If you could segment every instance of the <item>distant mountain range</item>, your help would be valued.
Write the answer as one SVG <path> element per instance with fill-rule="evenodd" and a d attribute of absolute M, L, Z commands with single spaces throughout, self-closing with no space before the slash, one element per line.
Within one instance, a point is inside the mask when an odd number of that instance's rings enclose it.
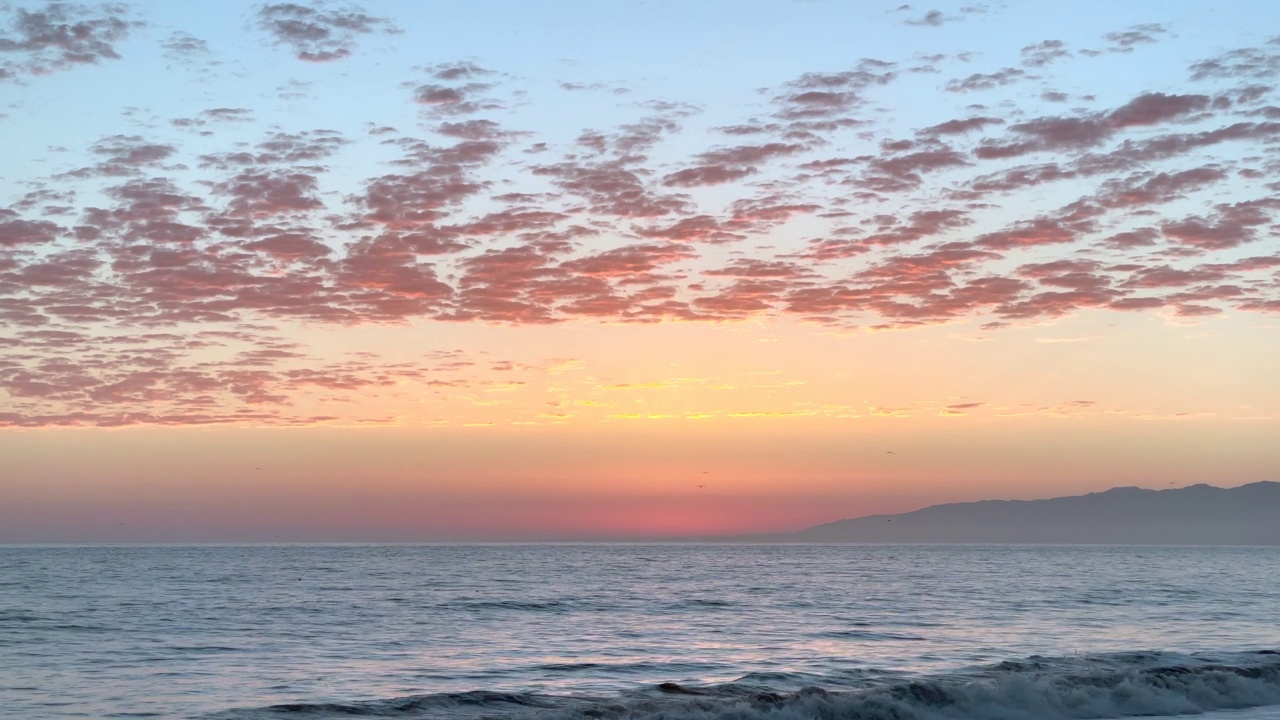
<path fill-rule="evenodd" d="M 778 542 L 899 543 L 1202 544 L 1245 545 L 1280 545 L 1280 482 L 1259 482 L 1234 488 L 1221 488 L 1204 484 L 1160 491 L 1130 487 L 1122 487 L 1086 495 L 1039 500 L 994 500 L 936 505 L 903 514 L 870 516 L 827 523 L 792 533 L 751 538 Z"/>

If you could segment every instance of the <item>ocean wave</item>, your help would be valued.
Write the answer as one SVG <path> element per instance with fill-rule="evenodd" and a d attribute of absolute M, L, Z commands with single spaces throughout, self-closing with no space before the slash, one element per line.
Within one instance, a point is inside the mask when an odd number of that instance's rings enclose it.
<path fill-rule="evenodd" d="M 556 612 L 609 609 L 600 604 L 577 599 L 520 600 L 504 599 L 474 599 L 470 600 L 453 600 L 440 603 L 436 606 L 442 609 L 476 611 Z"/>
<path fill-rule="evenodd" d="M 707 609 L 730 608 L 738 604 L 732 601 L 719 599 L 695 598 L 687 598 L 672 602 L 667 606 L 671 609 Z"/>
<path fill-rule="evenodd" d="M 817 636 L 826 639 L 839 639 L 873 641 L 924 641 L 928 638 L 915 635 L 910 635 L 862 630 L 842 630 L 838 631 L 817 632 Z"/>
<path fill-rule="evenodd" d="M 762 683 L 768 676 L 756 673 L 736 683 L 713 685 L 667 682 L 610 697 L 567 696 L 479 691 L 345 703 L 296 703 L 222 713 L 215 717 L 231 720 L 289 717 L 315 719 L 344 717 L 463 718 L 497 718 L 555 720 L 793 720 L 800 718 L 879 720 L 967 720 L 971 718 L 1010 720 L 1076 720 L 1188 714 L 1280 704 L 1280 652 L 1263 651 L 1214 655 L 1149 652 L 1073 657 L 1032 657 L 943 675 L 921 676 L 868 676 L 857 689 L 829 690 L 818 684 L 795 691 L 775 691 Z"/>
<path fill-rule="evenodd" d="M 437 717 L 441 711 L 457 711 L 461 717 L 477 713 L 466 711 L 477 711 L 488 717 L 495 713 L 539 709 L 554 709 L 562 707 L 562 698 L 529 694 L 482 691 L 406 697 L 353 703 L 291 703 L 275 705 L 257 710 L 240 711 L 218 715 L 227 718 L 290 717 L 325 718 L 334 717 Z M 506 715 L 513 718 L 519 715 Z"/>
<path fill-rule="evenodd" d="M 549 663 L 529 666 L 529 670 L 546 672 L 555 675 L 570 673 L 606 673 L 612 676 L 635 675 L 651 677 L 656 673 L 668 672 L 673 673 L 683 672 L 696 673 L 707 669 L 707 663 L 680 662 L 667 660 L 660 662 L 592 662 L 570 663 Z"/>

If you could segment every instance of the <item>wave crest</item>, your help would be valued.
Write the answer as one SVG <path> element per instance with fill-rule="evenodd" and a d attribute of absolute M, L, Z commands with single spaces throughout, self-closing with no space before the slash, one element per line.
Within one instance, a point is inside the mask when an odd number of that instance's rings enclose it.
<path fill-rule="evenodd" d="M 1210 657 L 1162 653 L 1140 653 L 1064 658 L 1032 657 L 953 674 L 910 678 L 870 677 L 860 689 L 829 690 L 816 686 L 786 693 L 764 686 L 758 673 L 735 683 L 706 686 L 669 682 L 612 697 L 564 696 L 478 691 L 352 703 L 287 704 L 223 714 L 229 720 L 284 717 L 531 718 L 546 720 L 787 720 L 802 718 L 877 720 L 1074 720 L 1188 714 L 1280 704 L 1280 653 L 1266 651 Z"/>

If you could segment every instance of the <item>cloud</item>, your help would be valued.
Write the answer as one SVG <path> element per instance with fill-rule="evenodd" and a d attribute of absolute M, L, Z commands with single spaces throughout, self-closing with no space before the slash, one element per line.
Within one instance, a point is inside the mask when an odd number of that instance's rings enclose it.
<path fill-rule="evenodd" d="M 670 225 L 641 227 L 636 230 L 638 234 L 647 238 L 659 238 L 676 242 L 728 243 L 744 239 L 745 235 L 728 229 L 718 220 L 708 215 L 698 215 L 682 219 Z"/>
<path fill-rule="evenodd" d="M 1246 79 L 1269 80 L 1275 77 L 1280 70 L 1280 52 L 1272 48 L 1238 48 L 1209 59 L 1196 62 L 1190 66 L 1192 81 L 1202 81 L 1216 79 Z"/>
<path fill-rule="evenodd" d="M 765 145 L 743 145 L 704 152 L 695 157 L 702 163 L 698 167 L 690 168 L 669 174 L 661 181 L 669 187 L 693 187 L 737 181 L 758 172 L 758 165 L 774 158 L 784 158 L 806 149 L 796 143 L 772 142 Z"/>
<path fill-rule="evenodd" d="M 719 322 L 789 316 L 845 327 L 900 328 L 969 320 L 987 330 L 1093 309 L 1200 317 L 1226 311 L 1277 313 L 1280 264 L 1266 240 L 1275 234 L 1280 118 L 1265 80 L 1272 46 L 1225 51 L 1194 65 L 1195 91 L 1139 90 L 1106 106 L 1091 104 L 1084 64 L 1106 62 L 1054 41 L 1020 42 L 1022 65 L 988 74 L 960 72 L 950 85 L 906 73 L 918 60 L 943 69 L 964 67 L 957 56 L 821 68 L 766 86 L 740 104 L 701 108 L 663 99 L 616 104 L 605 114 L 550 129 L 522 114 L 545 99 L 527 80 L 464 61 L 417 68 L 389 117 L 370 110 L 362 133 L 306 128 L 239 104 L 194 106 L 170 123 L 138 120 L 131 130 L 89 139 L 54 156 L 44 177 L 29 170 L 0 214 L 0 345 L 36 354 L 2 365 L 5 404 L 20 403 L 14 423 L 308 422 L 334 413 L 286 404 L 305 393 L 376 391 L 401 377 L 313 361 L 300 349 L 255 344 L 256 332 L 220 340 L 193 330 L 281 324 L 665 322 Z M 340 55 L 369 33 L 390 30 L 380 22 L 332 20 L 361 10 L 271 4 L 271 17 L 308 19 L 328 30 L 299 52 Z M 904 115 L 879 88 L 901 79 L 927 113 Z M 1046 103 L 1043 87 L 1069 79 L 1073 106 Z M 1135 47 L 1160 34 L 1150 28 L 1114 38 L 1117 47 Z M 214 341 L 227 343 L 218 367 L 198 365 Z M 173 36 L 174 52 L 203 52 L 193 37 Z M 458 378 L 432 376 L 428 388 L 460 387 Z M 113 359 L 101 348 L 134 348 Z M 155 336 L 133 344 L 112 338 Z"/>
<path fill-rule="evenodd" d="M 903 146 L 906 152 L 896 153 L 890 151 L 867 161 L 865 171 L 859 181 L 864 186 L 885 193 L 897 193 L 923 184 L 925 174 L 941 170 L 966 166 L 970 164 L 966 155 L 938 141 L 930 141 L 920 145 L 908 140 Z"/>
<path fill-rule="evenodd" d="M 242 148 L 234 151 L 203 154 L 199 159 L 203 167 L 235 171 L 256 166 L 279 165 L 303 165 L 307 171 L 314 172 L 321 170 L 319 162 L 328 159 L 341 150 L 348 142 L 342 135 L 333 131 L 315 130 L 292 133 L 273 131 L 251 148 Z M 201 117 L 215 117 L 223 120 L 239 117 L 243 114 L 231 109 L 217 109 L 203 113 Z"/>
<path fill-rule="evenodd" d="M 630 245 L 578 258 L 564 263 L 562 267 L 573 272 L 591 276 L 617 277 L 646 275 L 655 272 L 662 266 L 691 259 L 698 257 L 697 251 L 686 245 L 664 243 L 656 244 Z"/>
<path fill-rule="evenodd" d="M 1147 247 L 1157 244 L 1158 232 L 1152 228 L 1140 228 L 1142 229 L 1116 233 L 1102 240 L 1102 244 L 1114 248 L 1123 250 L 1141 247 Z"/>
<path fill-rule="evenodd" d="M 13 247 L 53 242 L 59 235 L 62 229 L 57 225 L 49 221 L 31 220 L 20 219 L 19 214 L 11 210 L 0 209 L 0 247 Z"/>
<path fill-rule="evenodd" d="M 63 330 L 20 330 L 16 336 L 28 353 L 16 362 L 0 362 L 0 388 L 11 400 L 0 419 L 0 427 L 81 426 L 115 427 L 141 424 L 180 425 L 247 423 L 270 425 L 306 425 L 336 420 L 337 416 L 298 410 L 299 401 L 341 400 L 350 395 L 375 395 L 409 382 L 424 388 L 434 385 L 465 386 L 470 363 L 458 362 L 458 353 L 398 362 L 379 361 L 357 353 L 338 360 L 317 361 L 302 347 L 258 330 L 208 331 L 188 333 L 119 333 L 103 336 Z M 193 360 L 187 353 L 194 348 L 205 350 L 204 360 Z M 139 357 L 147 357 L 146 365 L 138 365 Z"/>
<path fill-rule="evenodd" d="M 1187 119 L 1209 107 L 1210 99 L 1203 95 L 1169 95 L 1161 93 L 1145 93 L 1108 113 L 1084 113 L 1072 116 L 1047 116 L 1008 125 L 1011 136 L 1000 142 L 987 139 L 974 150 L 974 156 L 986 160 L 1008 159 L 1037 152 L 1085 151 L 1102 145 L 1129 128 L 1153 126 Z M 1118 150 L 1130 163 L 1145 154 L 1149 160 L 1158 153 L 1170 154 L 1183 151 L 1178 145 L 1209 145 L 1246 134 L 1257 129 L 1237 123 L 1219 130 L 1185 136 L 1171 135 L 1151 139 L 1138 144 L 1129 144 Z"/>
<path fill-rule="evenodd" d="M 1221 281 L 1225 276 L 1224 272 L 1208 268 L 1199 268 L 1192 270 L 1177 269 L 1165 266 L 1143 268 L 1136 272 L 1123 284 L 1127 287 L 1149 289 L 1154 288 L 1181 287 L 1198 283 Z"/>
<path fill-rule="evenodd" d="M 483 109 L 493 109 L 500 107 L 495 101 L 479 98 L 480 94 L 492 87 L 490 84 L 473 82 L 458 86 L 449 86 L 437 84 L 426 84 L 418 86 L 414 91 L 414 100 L 419 104 L 426 107 L 433 113 L 447 116 L 471 114 Z"/>
<path fill-rule="evenodd" d="M 264 253 L 279 261 L 307 261 L 316 260 L 334 253 L 331 248 L 304 232 L 286 232 L 273 233 L 261 239 L 246 243 L 241 247 L 245 249 Z"/>
<path fill-rule="evenodd" d="M 612 216 L 632 218 L 652 218 L 687 212 L 693 205 L 683 196 L 656 192 L 650 189 L 643 177 L 622 161 L 608 161 L 593 163 L 582 163 L 570 160 L 554 164 L 535 167 L 532 173 L 551 178 L 554 184 L 563 190 L 586 201 L 591 212 Z"/>
<path fill-rule="evenodd" d="M 963 93 L 990 90 L 995 88 L 1012 84 L 1021 80 L 1028 74 L 1020 68 L 1008 67 L 992 73 L 974 73 L 965 78 L 949 81 L 945 89 L 950 92 Z"/>
<path fill-rule="evenodd" d="M 938 27 L 954 19 L 935 9 L 927 11 L 922 15 L 916 18 L 910 18 L 903 21 L 903 24 L 915 26 Z"/>
<path fill-rule="evenodd" d="M 982 116 L 977 116 L 961 119 L 952 120 L 922 129 L 919 133 L 926 136 L 948 135 L 961 134 L 982 130 L 991 125 L 1001 125 L 1006 122 L 998 118 Z"/>
<path fill-rule="evenodd" d="M 1227 288 L 1236 270 L 1207 272 L 1160 263 L 1069 268 L 1049 262 L 1023 266 L 1016 277 L 1002 277 L 983 268 L 1027 248 L 1103 248 L 1133 252 L 1169 244 L 1199 253 L 1228 249 L 1255 237 L 1273 213 L 1266 202 L 1244 201 L 1144 228 L 1105 232 L 1107 214 L 1189 199 L 1230 178 L 1230 166 L 1215 163 L 1175 170 L 1134 169 L 1134 164 L 1191 152 L 1217 143 L 1273 137 L 1265 122 L 1146 137 L 1102 152 L 1096 149 L 1131 129 L 1208 118 L 1210 95 L 1140 94 L 1113 110 L 1012 122 L 977 113 L 925 127 L 898 139 L 883 135 L 869 154 L 834 158 L 809 124 L 822 102 L 804 92 L 834 92 L 841 113 L 859 106 L 861 90 L 892 77 L 889 64 L 867 62 L 852 72 L 803 74 L 778 101 L 803 119 L 760 125 L 756 141 L 696 151 L 664 174 L 647 156 L 693 111 L 679 104 L 610 130 L 587 130 L 550 162 L 506 167 L 551 186 L 543 192 L 511 192 L 484 175 L 523 136 L 490 119 L 447 117 L 430 127 L 436 140 L 405 137 L 390 129 L 372 137 L 398 155 L 387 163 L 397 171 L 368 177 L 357 195 L 325 200 L 323 178 L 352 141 L 332 131 L 272 132 L 256 143 L 199 155 L 201 169 L 222 174 L 199 195 L 156 173 L 180 172 L 182 147 L 137 135 L 104 137 L 89 149 L 101 162 L 69 177 L 84 182 L 103 180 L 108 204 L 87 207 L 75 228 L 23 214 L 75 196 L 38 194 L 5 213 L 0 238 L 12 249 L 58 244 L 68 235 L 99 246 L 54 254 L 45 260 L 7 258 L 10 287 L 41 288 L 29 304 L 9 303 L 6 316 L 30 325 L 58 318 L 135 318 L 148 323 L 229 322 L 256 314 L 334 322 L 386 322 L 418 317 L 455 321 L 546 323 L 584 316 L 649 322 L 667 318 L 714 320 L 785 311 L 828 321 L 867 315 L 888 326 L 908 326 L 988 313 L 1008 320 L 1061 315 L 1083 306 L 1134 309 L 1228 301 L 1257 305 L 1256 287 L 1235 295 L 1206 289 L 1210 281 Z M 996 228 L 981 220 L 994 195 L 1102 175 L 1092 194 Z M 770 254 L 744 244 L 797 220 L 835 224 L 799 252 Z M 944 170 L 953 176 L 953 189 L 923 208 L 886 213 L 848 212 L 851 202 L 911 197 Z M 488 93 L 495 72 L 458 62 L 425 70 L 441 88 Z M 727 202 L 715 211 L 670 187 L 703 187 L 713 180 L 728 191 Z M 737 259 L 699 267 L 695 244 L 746 246 Z M 794 168 L 790 183 L 752 189 L 743 183 L 768 167 Z M 983 170 L 1031 151 L 1076 153 L 1064 160 Z M 236 108 L 214 108 L 196 117 L 235 119 L 246 115 Z M 827 197 L 823 186 L 853 189 L 853 195 Z M 833 269 L 852 261 L 863 268 L 842 277 Z M 56 295 L 52 288 L 76 289 L 77 302 Z M 108 285 L 95 278 L 105 271 L 116 279 Z M 800 123 L 806 135 L 788 141 Z M 1168 292 L 1168 299 L 1134 293 Z"/>
<path fill-rule="evenodd" d="M 130 30 L 142 24 L 129 18 L 129 6 L 122 4 L 109 4 L 90 6 L 73 3 L 49 1 L 39 11 L 0 6 L 0 17 L 5 17 L 5 26 L 0 31 L 0 80 L 29 75 L 44 75 L 82 65 L 94 65 L 103 60 L 117 60 L 121 58 L 116 46 L 128 38 Z"/>
<path fill-rule="evenodd" d="M 291 173 L 286 171 L 266 172 L 245 171 L 215 186 L 214 191 L 231 197 L 228 207 L 228 215 L 258 218 L 290 213 L 303 213 L 321 208 L 324 204 L 315 196 L 318 185 L 315 176 L 305 173 Z"/>
<path fill-rule="evenodd" d="M 1170 222 L 1161 225 L 1164 235 L 1175 242 L 1201 250 L 1229 249 L 1257 239 L 1257 228 L 1271 222 L 1271 212 L 1277 208 L 1276 201 L 1252 202 L 1247 201 L 1228 205 L 1220 205 L 1214 215 L 1209 217 L 1199 216 L 1188 217 L 1180 221 Z"/>
<path fill-rule="evenodd" d="M 874 86 L 887 84 L 897 77 L 896 67 L 893 63 L 872 59 L 863 59 L 851 70 L 829 73 L 806 73 L 783 85 L 774 97 L 774 103 L 780 107 L 774 117 L 791 124 L 795 130 L 830 130 L 840 126 L 838 122 L 864 103 L 864 90 Z"/>
<path fill-rule="evenodd" d="M 1058 40 L 1047 40 L 1021 48 L 1022 64 L 1029 67 L 1043 67 L 1063 58 L 1070 57 L 1070 52 L 1065 49 L 1065 44 Z"/>
<path fill-rule="evenodd" d="M 1046 117 L 1010 125 L 1009 130 L 1029 139 L 1040 149 L 1068 149 L 1083 148 L 1098 145 L 1114 131 L 1108 124 L 1095 117 L 1085 116 L 1081 117 Z"/>
<path fill-rule="evenodd" d="M 292 3 L 274 3 L 261 6 L 256 15 L 256 25 L 272 36 L 277 44 L 288 46 L 299 60 L 310 62 L 329 62 L 345 58 L 351 55 L 360 36 L 379 32 L 394 33 L 399 31 L 386 19 L 369 15 L 359 6 L 351 5 L 330 8 L 317 2 L 309 6 Z"/>
<path fill-rule="evenodd" d="M 245 108 L 212 108 L 201 111 L 195 117 L 177 118 L 170 120 L 170 124 L 176 127 L 187 128 L 198 128 L 217 123 L 234 122 L 247 122 L 252 120 L 252 111 Z"/>
<path fill-rule="evenodd" d="M 1067 222 L 1060 218 L 1047 216 L 1018 222 L 1006 229 L 1000 231 L 981 234 L 976 241 L 977 245 L 995 250 L 1003 250 L 1051 244 L 1062 244 L 1075 242 L 1080 236 L 1094 229 L 1090 223 L 1078 224 Z"/>
<path fill-rule="evenodd" d="M 1126 178 L 1114 178 L 1104 181 L 1096 197 L 1097 201 L 1109 207 L 1131 207 L 1170 202 L 1229 178 L 1227 172 L 1218 166 L 1210 165 L 1181 171 L 1153 173 L 1148 171 L 1134 174 Z"/>
<path fill-rule="evenodd" d="M 754 174 L 758 171 L 753 167 L 725 165 L 718 166 L 710 165 L 704 165 L 673 172 L 663 177 L 663 184 L 672 187 L 692 187 L 718 185 L 733 182 Z"/>
<path fill-rule="evenodd" d="M 1164 25 L 1156 23 L 1146 23 L 1132 26 L 1126 30 L 1108 33 L 1104 37 L 1110 44 L 1108 51 L 1128 53 L 1133 51 L 1134 47 L 1143 44 L 1157 43 L 1161 36 L 1168 34 L 1168 30 Z"/>
<path fill-rule="evenodd" d="M 464 62 L 441 63 L 427 69 L 432 78 L 445 81 L 468 80 L 473 78 L 489 76 L 496 73 L 470 62 Z"/>
<path fill-rule="evenodd" d="M 1162 93 L 1148 93 L 1139 96 L 1123 106 L 1112 111 L 1107 118 L 1110 125 L 1117 128 L 1154 125 L 1204 110 L 1209 106 L 1210 97 L 1203 95 L 1169 95 Z"/>
<path fill-rule="evenodd" d="M 208 44 L 203 40 L 187 33 L 175 30 L 166 40 L 161 43 L 161 47 L 166 51 L 166 56 L 175 59 L 188 59 L 206 55 L 210 52 Z"/>
<path fill-rule="evenodd" d="M 721 276 L 743 278 L 796 280 L 817 277 L 817 273 L 805 266 L 794 262 L 780 260 L 768 261 L 753 259 L 740 259 L 724 267 L 705 271 L 706 276 Z"/>

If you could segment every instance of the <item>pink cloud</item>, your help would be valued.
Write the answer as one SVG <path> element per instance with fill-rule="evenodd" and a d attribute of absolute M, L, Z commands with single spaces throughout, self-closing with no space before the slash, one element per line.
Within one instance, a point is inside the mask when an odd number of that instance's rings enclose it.
<path fill-rule="evenodd" d="M 309 7 L 293 3 L 275 3 L 262 6 L 257 11 L 257 26 L 272 36 L 278 44 L 287 45 L 298 59 L 308 62 L 329 62 L 350 56 L 359 36 L 376 32 L 395 33 L 396 29 L 388 20 L 369 15 L 356 6 L 340 9 L 329 10 L 318 4 Z"/>
<path fill-rule="evenodd" d="M 1126 104 L 1112 111 L 1107 118 L 1112 126 L 1122 128 L 1152 125 L 1162 123 L 1207 109 L 1209 105 L 1209 97 L 1204 95 L 1169 95 L 1162 93 L 1149 93 L 1137 97 Z"/>
<path fill-rule="evenodd" d="M 7 6 L 0 6 L 0 12 L 7 22 L 7 28 L 0 30 L 0 52 L 13 59 L 0 60 L 0 80 L 15 78 L 22 74 L 42 75 L 83 65 L 97 64 L 102 60 L 117 60 L 121 57 L 115 46 L 127 39 L 131 30 L 143 24 L 130 19 L 128 6 L 115 4 L 91 6 L 65 2 L 48 2 L 42 10 L 13 9 Z"/>
<path fill-rule="evenodd" d="M 1074 243 L 1085 231 L 1093 229 L 1086 224 L 1082 226 L 1065 222 L 1057 218 L 1044 217 L 1018 223 L 1014 226 L 1002 231 L 981 234 L 975 242 L 982 247 L 998 250 L 1007 250 L 1015 248 L 1052 244 Z"/>
<path fill-rule="evenodd" d="M 57 225 L 48 221 L 36 221 L 19 219 L 18 213 L 10 210 L 0 209 L 0 247 L 13 247 L 54 242 L 63 230 Z"/>
<path fill-rule="evenodd" d="M 968 118 L 947 121 L 921 130 L 919 134 L 931 136 L 963 134 L 982 130 L 991 125 L 1003 125 L 1005 121 L 993 117 L 977 116 Z"/>
<path fill-rule="evenodd" d="M 725 229 L 721 222 L 710 216 L 699 215 L 685 218 L 667 226 L 653 226 L 636 229 L 641 236 L 649 238 L 656 238 L 679 242 L 693 242 L 724 243 L 742 240 L 746 236 Z"/>
<path fill-rule="evenodd" d="M 1161 227 L 1165 236 L 1176 242 L 1202 250 L 1211 250 L 1232 248 L 1256 239 L 1258 227 L 1268 224 L 1271 219 L 1270 211 L 1278 205 L 1275 201 L 1243 202 L 1232 205 L 1220 205 L 1213 217 L 1189 217 L 1181 221 L 1166 223 Z"/>
<path fill-rule="evenodd" d="M 1020 68 L 1008 67 L 992 73 L 974 73 L 962 79 L 949 81 L 945 89 L 950 92 L 963 93 L 990 90 L 995 88 L 1012 84 L 1021 80 L 1026 76 L 1026 72 Z"/>
<path fill-rule="evenodd" d="M 1039 43 L 1026 46 L 1021 49 L 1022 64 L 1029 67 L 1043 67 L 1063 58 L 1070 56 L 1070 52 L 1066 50 L 1064 42 L 1057 40 L 1046 40 Z"/>
<path fill-rule="evenodd" d="M 1117 52 L 1130 52 L 1136 45 L 1154 43 L 1158 41 L 1159 37 L 1169 32 L 1163 25 L 1155 23 L 1137 24 L 1126 30 L 1108 33 L 1104 36 L 1112 45 L 1111 50 Z"/>
<path fill-rule="evenodd" d="M 664 265 L 697 258 L 697 252 L 687 245 L 669 244 L 630 245 L 564 262 L 562 268 L 585 275 L 606 277 L 640 275 L 651 273 Z"/>
<path fill-rule="evenodd" d="M 186 324 L 279 322 L 392 323 L 413 319 L 504 323 L 706 321 L 791 314 L 833 323 L 904 327 L 970 318 L 990 329 L 1023 319 L 1061 316 L 1083 308 L 1207 315 L 1225 310 L 1274 312 L 1279 259 L 1240 251 L 1275 234 L 1273 145 L 1280 139 L 1280 122 L 1254 74 L 1267 66 L 1267 49 L 1216 57 L 1199 81 L 1240 83 L 1195 94 L 1137 93 L 1110 109 L 1074 110 L 1036 104 L 1041 87 L 990 107 L 936 91 L 941 106 L 924 127 L 913 128 L 879 109 L 875 91 L 907 70 L 873 59 L 842 71 L 808 73 L 762 91 L 756 108 L 711 129 L 683 127 L 702 109 L 663 101 L 618 106 L 635 116 L 615 125 L 540 136 L 517 128 L 521 96 L 490 119 L 475 116 L 515 79 L 466 62 L 425 67 L 411 85 L 423 137 L 409 137 L 372 117 L 363 134 L 277 129 L 243 141 L 254 114 L 235 108 L 212 108 L 150 134 L 111 134 L 79 148 L 91 158 L 79 169 L 33 179 L 0 215 L 0 322 L 16 331 L 86 327 L 85 338 L 21 335 L 20 347 L 39 349 L 39 357 L 3 366 L 9 397 L 28 398 L 19 415 L 70 423 L 294 421 L 283 403 L 301 389 L 341 392 L 384 387 L 390 376 L 344 367 L 321 367 L 287 348 L 254 346 L 219 368 L 190 366 L 197 347 L 155 337 L 116 366 L 57 363 L 56 353 L 87 356 L 111 334 L 142 327 L 186 332 Z M 1026 45 L 1025 67 L 1047 75 L 1070 60 L 1061 42 Z M 1034 79 L 1014 68 L 999 77 L 974 76 L 972 89 Z M 1112 40 L 1126 49 L 1160 33 L 1136 28 Z M 67 403 L 60 413 L 41 411 L 37 399 Z M 311 19 L 340 11 L 302 5 Z M 141 407 L 180 398 L 171 411 Z M 91 402 L 130 408 L 94 410 Z M 337 172 L 363 167 L 363 178 Z"/>

